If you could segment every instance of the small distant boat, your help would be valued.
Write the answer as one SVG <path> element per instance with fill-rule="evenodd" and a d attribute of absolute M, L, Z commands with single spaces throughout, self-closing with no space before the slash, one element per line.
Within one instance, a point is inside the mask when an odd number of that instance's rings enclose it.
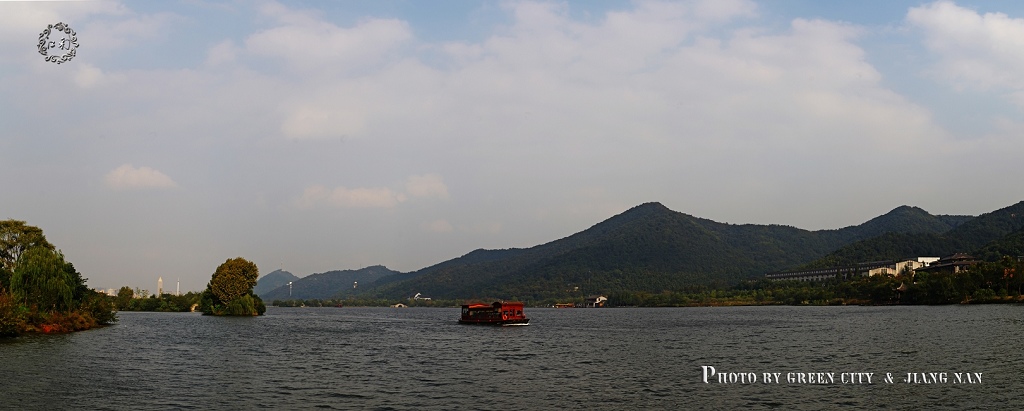
<path fill-rule="evenodd" d="M 524 306 L 523 302 L 504 302 L 500 301 L 489 305 L 481 303 L 469 304 L 462 305 L 462 315 L 458 323 L 465 324 L 491 325 L 510 326 L 524 326 L 529 325 L 529 319 L 525 317 L 523 310 Z"/>

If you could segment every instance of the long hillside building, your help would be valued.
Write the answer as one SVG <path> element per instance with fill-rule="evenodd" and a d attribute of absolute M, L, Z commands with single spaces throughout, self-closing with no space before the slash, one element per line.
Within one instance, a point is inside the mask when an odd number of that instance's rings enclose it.
<path fill-rule="evenodd" d="M 774 272 L 766 274 L 767 279 L 775 281 L 806 281 L 849 280 L 859 277 L 882 275 L 896 275 L 903 272 L 913 272 L 939 259 L 934 257 L 920 257 L 915 259 L 879 261 L 860 263 L 853 266 L 823 268 L 807 270 Z"/>

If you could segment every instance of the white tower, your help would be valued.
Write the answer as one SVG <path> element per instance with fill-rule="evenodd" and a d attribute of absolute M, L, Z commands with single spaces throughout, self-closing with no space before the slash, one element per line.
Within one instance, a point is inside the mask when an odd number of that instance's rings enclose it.
<path fill-rule="evenodd" d="M 180 276 L 177 280 L 176 287 L 176 296 L 180 296 Z"/>
<path fill-rule="evenodd" d="M 158 277 L 158 292 L 157 294 L 158 298 L 163 295 L 162 290 L 162 286 L 163 284 L 162 277 Z"/>

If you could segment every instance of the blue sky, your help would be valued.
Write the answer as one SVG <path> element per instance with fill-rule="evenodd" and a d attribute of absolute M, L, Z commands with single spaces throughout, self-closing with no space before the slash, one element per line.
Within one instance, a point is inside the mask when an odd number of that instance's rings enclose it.
<path fill-rule="evenodd" d="M 683 213 L 730 223 L 784 224 L 809 229 L 838 228 L 863 222 L 906 203 L 936 214 L 981 214 L 1022 200 L 1019 164 L 1024 147 L 1024 7 L 1017 2 L 853 2 L 716 0 L 703 2 L 545 1 L 150 2 L 0 3 L 0 169 L 0 218 L 16 218 L 40 227 L 96 287 L 155 287 L 155 277 L 181 278 L 183 290 L 200 290 L 217 264 L 237 255 L 254 260 L 264 273 L 281 267 L 299 275 L 380 264 L 402 271 L 414 270 L 482 248 L 528 247 L 570 235 L 642 202 L 658 201 Z M 34 46 L 41 29 L 60 20 L 75 28 L 81 45 L 74 60 L 61 65 L 45 62 Z"/>

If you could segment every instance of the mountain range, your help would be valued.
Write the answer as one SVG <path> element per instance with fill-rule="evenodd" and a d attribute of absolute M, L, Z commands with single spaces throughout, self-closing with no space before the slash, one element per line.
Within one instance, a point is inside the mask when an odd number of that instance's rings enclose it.
<path fill-rule="evenodd" d="M 267 301 L 293 299 L 320 299 L 341 298 L 359 294 L 359 283 L 364 284 L 368 286 L 384 277 L 393 276 L 400 273 L 378 265 L 355 270 L 339 270 L 313 274 L 293 281 L 289 291 L 288 283 L 263 293 L 256 292 L 261 298 Z M 262 277 L 258 282 L 257 287 L 263 281 Z"/>
<path fill-rule="evenodd" d="M 933 215 L 917 207 L 902 206 L 862 224 L 839 229 L 810 231 L 784 225 L 726 224 L 673 211 L 659 203 L 644 203 L 570 236 L 532 247 L 495 250 L 483 249 L 409 273 L 401 273 L 379 266 L 310 275 L 293 281 L 293 299 L 357 297 L 403 299 L 418 293 L 435 298 L 458 299 L 505 299 L 552 300 L 590 294 L 618 292 L 640 292 L 655 293 L 667 290 L 696 290 L 705 287 L 724 287 L 748 279 L 762 278 L 766 272 L 803 267 L 836 265 L 865 261 L 922 256 L 941 256 L 959 252 L 971 252 L 1006 238 L 1001 250 L 1015 247 L 1012 235 L 1024 227 L 1024 202 L 979 216 Z M 260 295 L 266 300 L 287 299 L 287 287 L 280 287 Z"/>

